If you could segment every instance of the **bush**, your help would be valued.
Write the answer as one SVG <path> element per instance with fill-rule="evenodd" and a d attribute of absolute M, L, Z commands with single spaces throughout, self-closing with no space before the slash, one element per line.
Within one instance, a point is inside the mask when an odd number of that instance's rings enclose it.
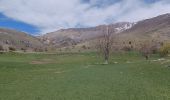
<path fill-rule="evenodd" d="M 83 44 L 82 49 L 86 49 L 88 48 L 84 45 Z"/>
<path fill-rule="evenodd" d="M 148 60 L 150 55 L 152 54 L 152 48 L 150 44 L 148 43 L 144 43 L 141 45 L 141 49 L 140 47 L 139 52 L 143 55 L 141 56 L 145 57 L 146 60 Z"/>
<path fill-rule="evenodd" d="M 25 48 L 21 48 L 22 51 L 26 52 L 27 49 Z"/>
<path fill-rule="evenodd" d="M 9 47 L 9 51 L 15 51 L 17 50 L 13 47 Z"/>
<path fill-rule="evenodd" d="M 0 51 L 4 51 L 4 49 L 2 45 L 0 45 Z"/>
<path fill-rule="evenodd" d="M 44 51 L 43 48 L 34 48 L 34 52 L 43 52 Z"/>
<path fill-rule="evenodd" d="M 168 55 L 170 50 L 170 44 L 164 44 L 161 48 L 159 52 L 159 55 L 162 57 L 164 57 Z"/>
<path fill-rule="evenodd" d="M 122 49 L 123 51 L 127 51 L 128 52 L 133 50 L 132 47 L 128 46 L 124 46 Z"/>
<path fill-rule="evenodd" d="M 45 48 L 44 51 L 47 52 L 48 52 L 48 48 Z"/>

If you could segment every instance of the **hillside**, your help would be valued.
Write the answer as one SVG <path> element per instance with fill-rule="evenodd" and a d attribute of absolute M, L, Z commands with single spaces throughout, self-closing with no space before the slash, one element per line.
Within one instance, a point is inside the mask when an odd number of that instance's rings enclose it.
<path fill-rule="evenodd" d="M 45 34 L 44 36 L 40 37 L 43 42 L 43 43 L 47 44 L 51 44 L 57 47 L 60 47 L 72 45 L 76 45 L 76 44 L 84 42 L 95 39 L 103 35 L 104 30 L 105 30 L 107 25 L 101 25 L 99 26 L 88 28 L 78 28 L 62 29 L 61 30 L 54 32 Z M 131 28 L 134 24 L 135 23 L 123 22 L 119 22 L 121 23 L 117 23 L 108 25 L 111 28 L 115 30 L 116 30 L 115 34 L 119 33 L 127 29 Z"/>
<path fill-rule="evenodd" d="M 23 49 L 34 50 L 38 48 L 39 49 L 44 49 L 47 45 L 51 50 L 51 48 L 55 50 L 55 48 L 67 47 L 78 46 L 80 49 L 83 45 L 87 45 L 92 44 L 91 41 L 95 40 L 102 36 L 107 26 L 108 28 L 108 25 L 111 30 L 115 30 L 113 34 L 114 34 L 115 40 L 118 44 L 118 45 L 122 45 L 122 43 L 128 43 L 128 41 L 132 41 L 137 44 L 140 42 L 141 44 L 141 40 L 149 40 L 156 39 L 160 41 L 169 41 L 170 39 L 170 14 L 165 14 L 153 18 L 142 20 L 138 22 L 133 23 L 127 22 L 121 22 L 113 24 L 107 25 L 102 25 L 94 27 L 86 28 L 77 28 L 63 29 L 43 35 L 38 37 L 34 37 L 23 32 L 21 32 L 9 29 L 0 28 L 0 44 L 4 46 L 3 47 L 7 48 L 10 46 L 14 47 L 19 50 Z"/>
<path fill-rule="evenodd" d="M 18 50 L 24 49 L 25 50 L 34 50 L 36 48 L 41 48 L 43 45 L 37 38 L 27 34 L 23 32 L 21 32 L 14 30 L 2 28 L 0 28 L 0 45 L 2 45 L 7 51 L 8 49 L 8 47 L 12 47 Z"/>
<path fill-rule="evenodd" d="M 78 28 L 62 29 L 58 31 L 54 32 L 48 33 L 40 37 L 42 42 L 49 45 L 50 43 L 52 46 L 59 47 L 63 47 L 68 46 L 85 43 L 98 38 L 103 34 L 106 27 L 107 26 L 109 26 L 111 30 L 115 30 L 115 32 L 113 33 L 116 38 L 117 42 L 121 42 L 122 44 L 122 41 L 137 40 L 139 41 L 145 39 L 152 39 L 150 38 L 158 39 L 162 41 L 169 40 L 170 38 L 170 14 L 165 14 L 153 18 L 142 20 L 138 22 L 133 23 L 127 22 L 121 22 L 113 24 L 107 25 L 102 25 L 94 27 L 88 28 Z"/>
<path fill-rule="evenodd" d="M 142 39 L 146 38 L 148 39 L 155 38 L 159 38 L 159 40 L 169 40 L 170 38 L 170 14 L 163 14 L 165 15 L 161 15 L 153 18 L 140 21 L 135 24 L 132 28 L 125 31 L 119 34 L 120 37 L 118 38 L 129 39 L 134 39 L 134 38 L 138 39 Z"/>

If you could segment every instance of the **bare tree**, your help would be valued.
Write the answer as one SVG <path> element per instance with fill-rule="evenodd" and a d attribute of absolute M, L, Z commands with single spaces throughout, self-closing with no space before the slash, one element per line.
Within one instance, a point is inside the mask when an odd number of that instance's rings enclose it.
<path fill-rule="evenodd" d="M 108 64 L 109 62 L 109 60 L 111 52 L 113 42 L 113 38 L 112 34 L 114 33 L 114 30 L 108 26 L 107 25 L 105 29 L 104 27 L 103 34 L 99 39 L 98 38 L 97 45 L 96 46 L 99 53 L 104 59 L 105 60 L 104 64 Z"/>
<path fill-rule="evenodd" d="M 151 53 L 150 45 L 148 44 L 143 44 L 141 48 L 140 49 L 141 54 L 142 52 L 142 56 L 144 56 L 147 61 L 149 58 L 149 56 Z"/>
<path fill-rule="evenodd" d="M 143 42 L 141 45 L 140 51 L 142 54 L 146 59 L 147 60 L 148 60 L 150 55 L 153 54 L 157 53 L 160 48 L 160 45 L 158 41 L 155 41 L 151 39 L 152 40 L 148 40 L 144 41 Z"/>

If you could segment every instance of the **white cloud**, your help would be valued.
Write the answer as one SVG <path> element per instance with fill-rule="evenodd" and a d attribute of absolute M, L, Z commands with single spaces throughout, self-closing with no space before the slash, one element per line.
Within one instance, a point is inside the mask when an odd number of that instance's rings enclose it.
<path fill-rule="evenodd" d="M 149 4 L 145 4 L 141 2 L 139 3 L 140 2 L 136 2 L 138 6 L 134 7 L 130 7 L 133 8 L 127 12 L 129 13 L 124 14 L 117 19 L 117 21 L 137 21 L 145 19 L 154 17 L 162 14 L 169 13 L 170 13 L 170 3 L 166 2 L 169 0 L 163 0 L 165 1 L 161 1 L 151 4 L 147 5 Z"/>
<path fill-rule="evenodd" d="M 149 4 L 144 3 L 140 0 L 122 0 L 121 2 L 111 3 L 112 4 L 106 3 L 107 5 L 108 6 L 100 7 L 94 5 L 99 3 L 100 2 L 110 2 L 110 0 L 91 0 L 87 3 L 82 3 L 81 0 L 0 0 L 0 12 L 9 17 L 35 26 L 38 27 L 41 31 L 41 33 L 45 33 L 58 30 L 58 29 L 65 28 L 76 27 L 77 25 L 88 26 L 94 26 L 102 24 L 106 24 L 108 23 L 108 19 L 113 19 L 114 23 L 116 21 L 136 21 L 156 16 L 161 14 L 168 13 L 170 12 L 170 3 L 167 2 L 170 0 L 163 0 L 155 3 Z"/>

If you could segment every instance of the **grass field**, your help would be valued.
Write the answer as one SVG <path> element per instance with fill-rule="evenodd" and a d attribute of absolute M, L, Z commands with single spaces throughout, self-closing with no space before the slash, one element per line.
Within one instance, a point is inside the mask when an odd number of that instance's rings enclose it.
<path fill-rule="evenodd" d="M 10 53 L 5 54 L 0 54 L 0 100 L 170 100 L 170 67 L 167 66 L 170 64 L 168 58 L 164 59 L 157 60 L 159 57 L 155 56 L 148 61 L 147 61 L 142 57 L 138 54 L 131 53 L 119 54 L 114 54 L 111 60 L 111 63 L 107 65 L 102 65 L 100 57 L 96 57 L 94 53 L 68 54 L 61 55 L 55 54 L 28 54 Z"/>

